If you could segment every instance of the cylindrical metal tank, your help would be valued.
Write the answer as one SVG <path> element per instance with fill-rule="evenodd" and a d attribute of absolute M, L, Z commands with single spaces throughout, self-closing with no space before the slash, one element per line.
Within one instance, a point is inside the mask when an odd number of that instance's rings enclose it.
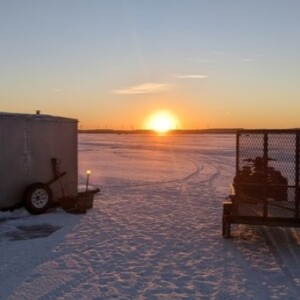
<path fill-rule="evenodd" d="M 10 208 L 15 206 L 23 201 L 24 192 L 28 186 L 37 182 L 49 184 L 53 194 L 53 200 L 55 201 L 64 196 L 76 197 L 77 193 L 78 172 L 77 155 L 77 120 L 68 118 L 38 114 L 26 114 L 0 113 L 0 208 Z M 57 167 L 59 174 L 65 172 L 64 176 L 55 178 L 55 173 L 52 162 L 54 157 L 57 162 Z"/>

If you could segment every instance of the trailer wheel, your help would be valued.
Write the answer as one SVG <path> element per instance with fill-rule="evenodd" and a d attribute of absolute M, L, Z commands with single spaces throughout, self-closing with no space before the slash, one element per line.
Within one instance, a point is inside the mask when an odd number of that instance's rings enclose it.
<path fill-rule="evenodd" d="M 52 192 L 48 185 L 47 185 L 43 183 L 34 183 L 27 188 L 25 192 L 24 201 L 24 205 L 25 207 L 30 213 L 35 214 L 39 214 L 43 213 L 49 208 L 52 203 L 53 197 Z"/>

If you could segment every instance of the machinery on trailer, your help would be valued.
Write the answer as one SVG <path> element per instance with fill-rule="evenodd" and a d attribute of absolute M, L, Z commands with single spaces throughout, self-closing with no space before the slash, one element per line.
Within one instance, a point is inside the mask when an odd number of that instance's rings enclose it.
<path fill-rule="evenodd" d="M 300 216 L 299 165 L 300 147 L 299 142 L 300 134 L 300 130 L 238 130 L 236 138 L 236 173 L 231 186 L 231 193 L 223 204 L 222 233 L 224 238 L 230 238 L 231 224 L 249 224 L 300 227 Z"/>

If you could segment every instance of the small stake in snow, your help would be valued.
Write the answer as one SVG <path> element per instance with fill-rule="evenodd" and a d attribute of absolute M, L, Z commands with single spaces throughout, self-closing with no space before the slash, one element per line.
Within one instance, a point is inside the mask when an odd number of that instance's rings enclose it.
<path fill-rule="evenodd" d="M 86 173 L 87 174 L 86 181 L 86 193 L 88 191 L 89 179 L 90 173 L 91 175 L 91 170 L 87 170 Z"/>

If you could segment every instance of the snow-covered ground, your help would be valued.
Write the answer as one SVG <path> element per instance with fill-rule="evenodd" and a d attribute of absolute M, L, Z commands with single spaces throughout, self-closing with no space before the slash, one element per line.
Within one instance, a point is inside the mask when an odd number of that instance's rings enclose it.
<path fill-rule="evenodd" d="M 233 179 L 235 163 L 235 135 L 146 136 L 142 135 L 79 135 L 79 182 L 84 186 L 86 169 L 92 169 L 91 181 L 93 185 L 101 188 L 101 193 L 96 196 L 93 209 L 82 215 L 69 214 L 58 208 L 44 215 L 32 216 L 22 209 L 11 212 L 0 212 L 0 299 L 238 299 L 300 299 L 300 235 L 298 229 L 239 225 L 232 226 L 232 239 L 224 240 L 221 235 L 222 202 L 228 193 L 228 186 Z"/>

